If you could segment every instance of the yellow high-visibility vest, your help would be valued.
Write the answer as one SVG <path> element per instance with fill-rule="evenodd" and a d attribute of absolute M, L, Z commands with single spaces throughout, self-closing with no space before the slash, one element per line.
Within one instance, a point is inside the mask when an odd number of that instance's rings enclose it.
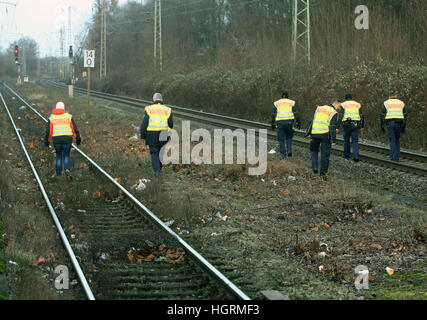
<path fill-rule="evenodd" d="M 73 132 L 71 127 L 72 115 L 71 115 L 67 113 L 62 113 L 64 114 L 56 115 L 51 115 L 49 119 L 52 124 L 52 137 L 63 136 L 73 136 Z"/>
<path fill-rule="evenodd" d="M 147 128 L 147 131 L 156 131 L 169 130 L 168 121 L 172 111 L 172 109 L 161 104 L 156 104 L 154 105 L 148 106 L 144 109 L 149 117 L 149 124 Z"/>
<path fill-rule="evenodd" d="M 386 119 L 404 119 L 403 110 L 405 106 L 405 105 L 401 100 L 397 99 L 390 99 L 386 101 L 385 100 L 384 105 L 387 111 L 385 118 Z"/>
<path fill-rule="evenodd" d="M 343 121 L 347 121 L 348 118 L 351 118 L 352 121 L 360 121 L 361 119 L 359 111 L 361 107 L 361 104 L 357 102 L 352 100 L 353 101 L 346 101 L 342 103 L 342 107 L 343 107 L 345 112 L 344 113 Z"/>
<path fill-rule="evenodd" d="M 317 107 L 314 117 L 311 133 L 314 134 L 321 134 L 328 133 L 329 131 L 329 126 L 333 116 L 337 114 L 337 112 L 334 108 L 327 105 L 323 106 L 321 106 Z"/>
<path fill-rule="evenodd" d="M 277 109 L 276 121 L 287 120 L 291 120 L 295 119 L 295 117 L 292 111 L 292 107 L 295 105 L 295 101 L 288 99 L 281 99 L 273 103 Z"/>

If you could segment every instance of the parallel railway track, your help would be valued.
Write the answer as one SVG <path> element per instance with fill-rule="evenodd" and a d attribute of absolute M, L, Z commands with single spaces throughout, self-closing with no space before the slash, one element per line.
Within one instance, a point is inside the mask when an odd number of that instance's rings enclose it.
<path fill-rule="evenodd" d="M 427 176 L 427 155 L 408 151 L 401 151 L 401 158 L 399 162 L 394 162 L 389 160 L 389 149 L 385 147 L 373 144 L 363 143 L 359 143 L 360 153 L 360 159 L 365 162 L 421 176 Z M 238 128 L 247 129 L 267 129 L 268 137 L 276 138 L 276 133 L 271 130 L 269 125 L 264 123 L 211 113 L 196 110 L 172 105 L 167 105 L 173 108 L 175 115 L 181 118 L 209 124 L 212 125 L 234 129 Z M 129 97 L 114 95 L 96 91 L 91 91 L 92 96 L 126 105 L 142 108 L 153 102 Z M 300 130 L 296 130 L 296 135 L 293 140 L 295 144 L 305 147 L 309 144 L 309 140 L 304 137 L 304 131 Z M 343 154 L 342 137 L 336 139 L 341 142 L 339 146 L 335 146 L 332 150 L 333 153 L 339 155 Z M 60 89 L 66 89 L 66 86 L 52 81 L 48 81 L 47 85 Z M 74 87 L 74 91 L 81 94 L 87 94 L 87 90 L 78 87 Z"/>
<path fill-rule="evenodd" d="M 35 167 L 33 163 L 45 163 L 46 156 L 31 155 L 25 146 L 31 143 L 39 145 L 40 135 L 47 121 L 40 113 L 5 83 L 0 89 L 0 97 L 18 136 L 22 147 L 33 170 L 74 267 L 79 276 L 79 280 L 89 299 L 157 299 L 236 299 L 249 300 L 250 298 L 139 201 L 94 161 L 81 150 L 73 145 L 79 156 L 75 154 L 73 162 L 87 163 L 90 170 L 85 169 L 77 184 L 70 183 L 71 189 L 64 190 L 53 178 L 39 178 L 51 176 L 52 170 L 43 166 Z M 118 198 L 107 203 L 103 199 L 91 197 L 95 185 L 114 190 Z M 66 209 L 55 213 L 55 208 L 61 207 L 54 195 L 63 190 L 68 194 L 62 204 Z M 19 101 L 23 102 L 27 108 L 19 108 Z M 14 121 L 19 121 L 19 131 Z M 81 190 L 86 190 L 86 196 L 81 194 Z M 73 172 L 78 174 L 79 169 L 75 168 Z M 60 220 L 64 221 L 62 226 Z"/>

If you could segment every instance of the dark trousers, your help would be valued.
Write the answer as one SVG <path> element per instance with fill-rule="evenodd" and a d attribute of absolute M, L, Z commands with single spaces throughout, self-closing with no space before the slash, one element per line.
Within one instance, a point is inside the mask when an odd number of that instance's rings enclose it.
<path fill-rule="evenodd" d="M 152 162 L 152 166 L 155 173 L 157 173 L 161 171 L 162 169 L 162 164 L 160 160 L 160 151 L 162 147 L 163 146 L 149 146 L 150 153 Z"/>
<path fill-rule="evenodd" d="M 56 173 L 59 177 L 62 173 L 62 169 L 63 163 L 66 170 L 70 170 L 71 168 L 70 153 L 71 149 L 71 145 L 70 143 L 66 144 L 53 143 L 56 153 Z"/>
<path fill-rule="evenodd" d="M 319 164 L 318 157 L 319 149 L 320 147 L 321 154 L 320 175 L 326 175 L 329 165 L 329 159 L 331 152 L 331 142 L 327 134 L 325 134 L 324 137 L 319 138 L 315 137 L 312 137 L 310 143 L 310 150 L 311 154 L 312 166 L 313 170 L 318 170 Z"/>
<path fill-rule="evenodd" d="M 350 157 L 351 149 L 351 145 L 352 143 L 353 149 L 353 155 L 354 159 L 359 159 L 359 127 L 355 124 L 344 124 L 343 126 L 344 148 L 344 158 L 349 159 Z M 350 142 L 351 139 L 351 143 Z"/>
<path fill-rule="evenodd" d="M 292 140 L 294 135 L 293 124 L 293 120 L 282 120 L 277 122 L 277 138 L 279 142 L 280 152 L 284 157 L 286 157 L 286 153 L 292 153 Z M 286 142 L 286 150 L 285 147 L 285 140 Z"/>
<path fill-rule="evenodd" d="M 402 128 L 402 124 L 398 122 L 392 121 L 387 122 L 388 135 L 390 143 L 390 157 L 392 161 L 398 161 L 400 157 L 400 139 Z"/>

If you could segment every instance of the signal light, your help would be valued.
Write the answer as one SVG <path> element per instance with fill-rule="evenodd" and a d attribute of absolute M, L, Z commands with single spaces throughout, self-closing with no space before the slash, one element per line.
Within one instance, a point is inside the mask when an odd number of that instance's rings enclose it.
<path fill-rule="evenodd" d="M 15 48 L 14 53 L 16 57 L 19 53 L 19 50 L 18 45 L 15 45 Z"/>
<path fill-rule="evenodd" d="M 69 51 L 69 58 L 73 58 L 73 50 L 72 46 L 70 46 Z"/>

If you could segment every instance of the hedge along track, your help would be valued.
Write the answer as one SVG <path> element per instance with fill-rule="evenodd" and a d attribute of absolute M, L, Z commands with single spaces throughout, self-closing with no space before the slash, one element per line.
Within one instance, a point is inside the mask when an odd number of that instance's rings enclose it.
<path fill-rule="evenodd" d="M 80 157 L 72 152 L 73 175 L 74 179 L 69 183 L 64 184 L 50 176 L 54 173 L 54 154 L 50 151 L 50 159 L 46 162 L 46 154 L 39 156 L 35 162 L 40 164 L 39 173 L 46 178 L 44 195 L 52 214 L 56 216 L 53 208 L 59 208 L 59 217 L 64 221 L 71 238 L 71 245 L 77 253 L 95 295 L 87 294 L 88 298 L 111 299 L 236 299 L 250 300 L 250 298 L 173 231 L 81 150 L 73 145 Z M 15 117 L 21 117 L 21 130 L 26 134 L 26 144 L 42 148 L 40 137 L 44 132 L 44 126 L 36 126 L 34 121 L 23 121 L 23 118 L 47 122 L 45 118 L 10 87 L 4 84 L 8 90 L 7 95 L 16 97 L 14 110 Z M 61 192 L 66 195 L 61 201 L 49 200 L 48 193 L 53 198 Z M 69 244 L 65 234 L 56 217 L 58 227 L 65 243 Z M 25 104 L 25 109 L 16 105 L 17 98 Z M 82 271 L 80 279 L 83 286 L 86 282 Z M 74 257 L 76 270 L 81 269 Z M 7 108 L 6 102 L 2 96 L 3 105 Z M 38 178 L 42 191 L 41 179 Z M 25 145 L 21 142 L 26 154 Z"/>
<path fill-rule="evenodd" d="M 369 163 L 421 176 L 427 176 L 427 155 L 408 151 L 401 151 L 401 157 L 399 162 L 390 161 L 390 153 L 389 148 L 373 144 L 363 143 L 359 143 L 360 155 L 360 159 Z M 171 105 L 167 105 L 172 107 L 175 115 L 182 118 L 233 129 L 267 129 L 268 136 L 276 139 L 276 133 L 271 130 L 268 124 L 211 113 Z M 114 95 L 96 91 L 91 91 L 91 95 L 103 99 L 137 107 L 144 107 L 152 103 L 151 101 L 142 100 L 134 98 Z M 305 132 L 301 130 L 295 130 L 296 134 L 293 142 L 308 149 L 309 141 L 305 136 Z M 333 153 L 341 156 L 343 153 L 342 138 L 336 137 L 341 144 L 332 148 Z M 68 87 L 61 84 L 51 81 L 47 81 L 49 85 L 59 89 L 64 89 Z M 74 91 L 83 94 L 87 94 L 87 90 L 80 88 L 74 87 Z"/>

